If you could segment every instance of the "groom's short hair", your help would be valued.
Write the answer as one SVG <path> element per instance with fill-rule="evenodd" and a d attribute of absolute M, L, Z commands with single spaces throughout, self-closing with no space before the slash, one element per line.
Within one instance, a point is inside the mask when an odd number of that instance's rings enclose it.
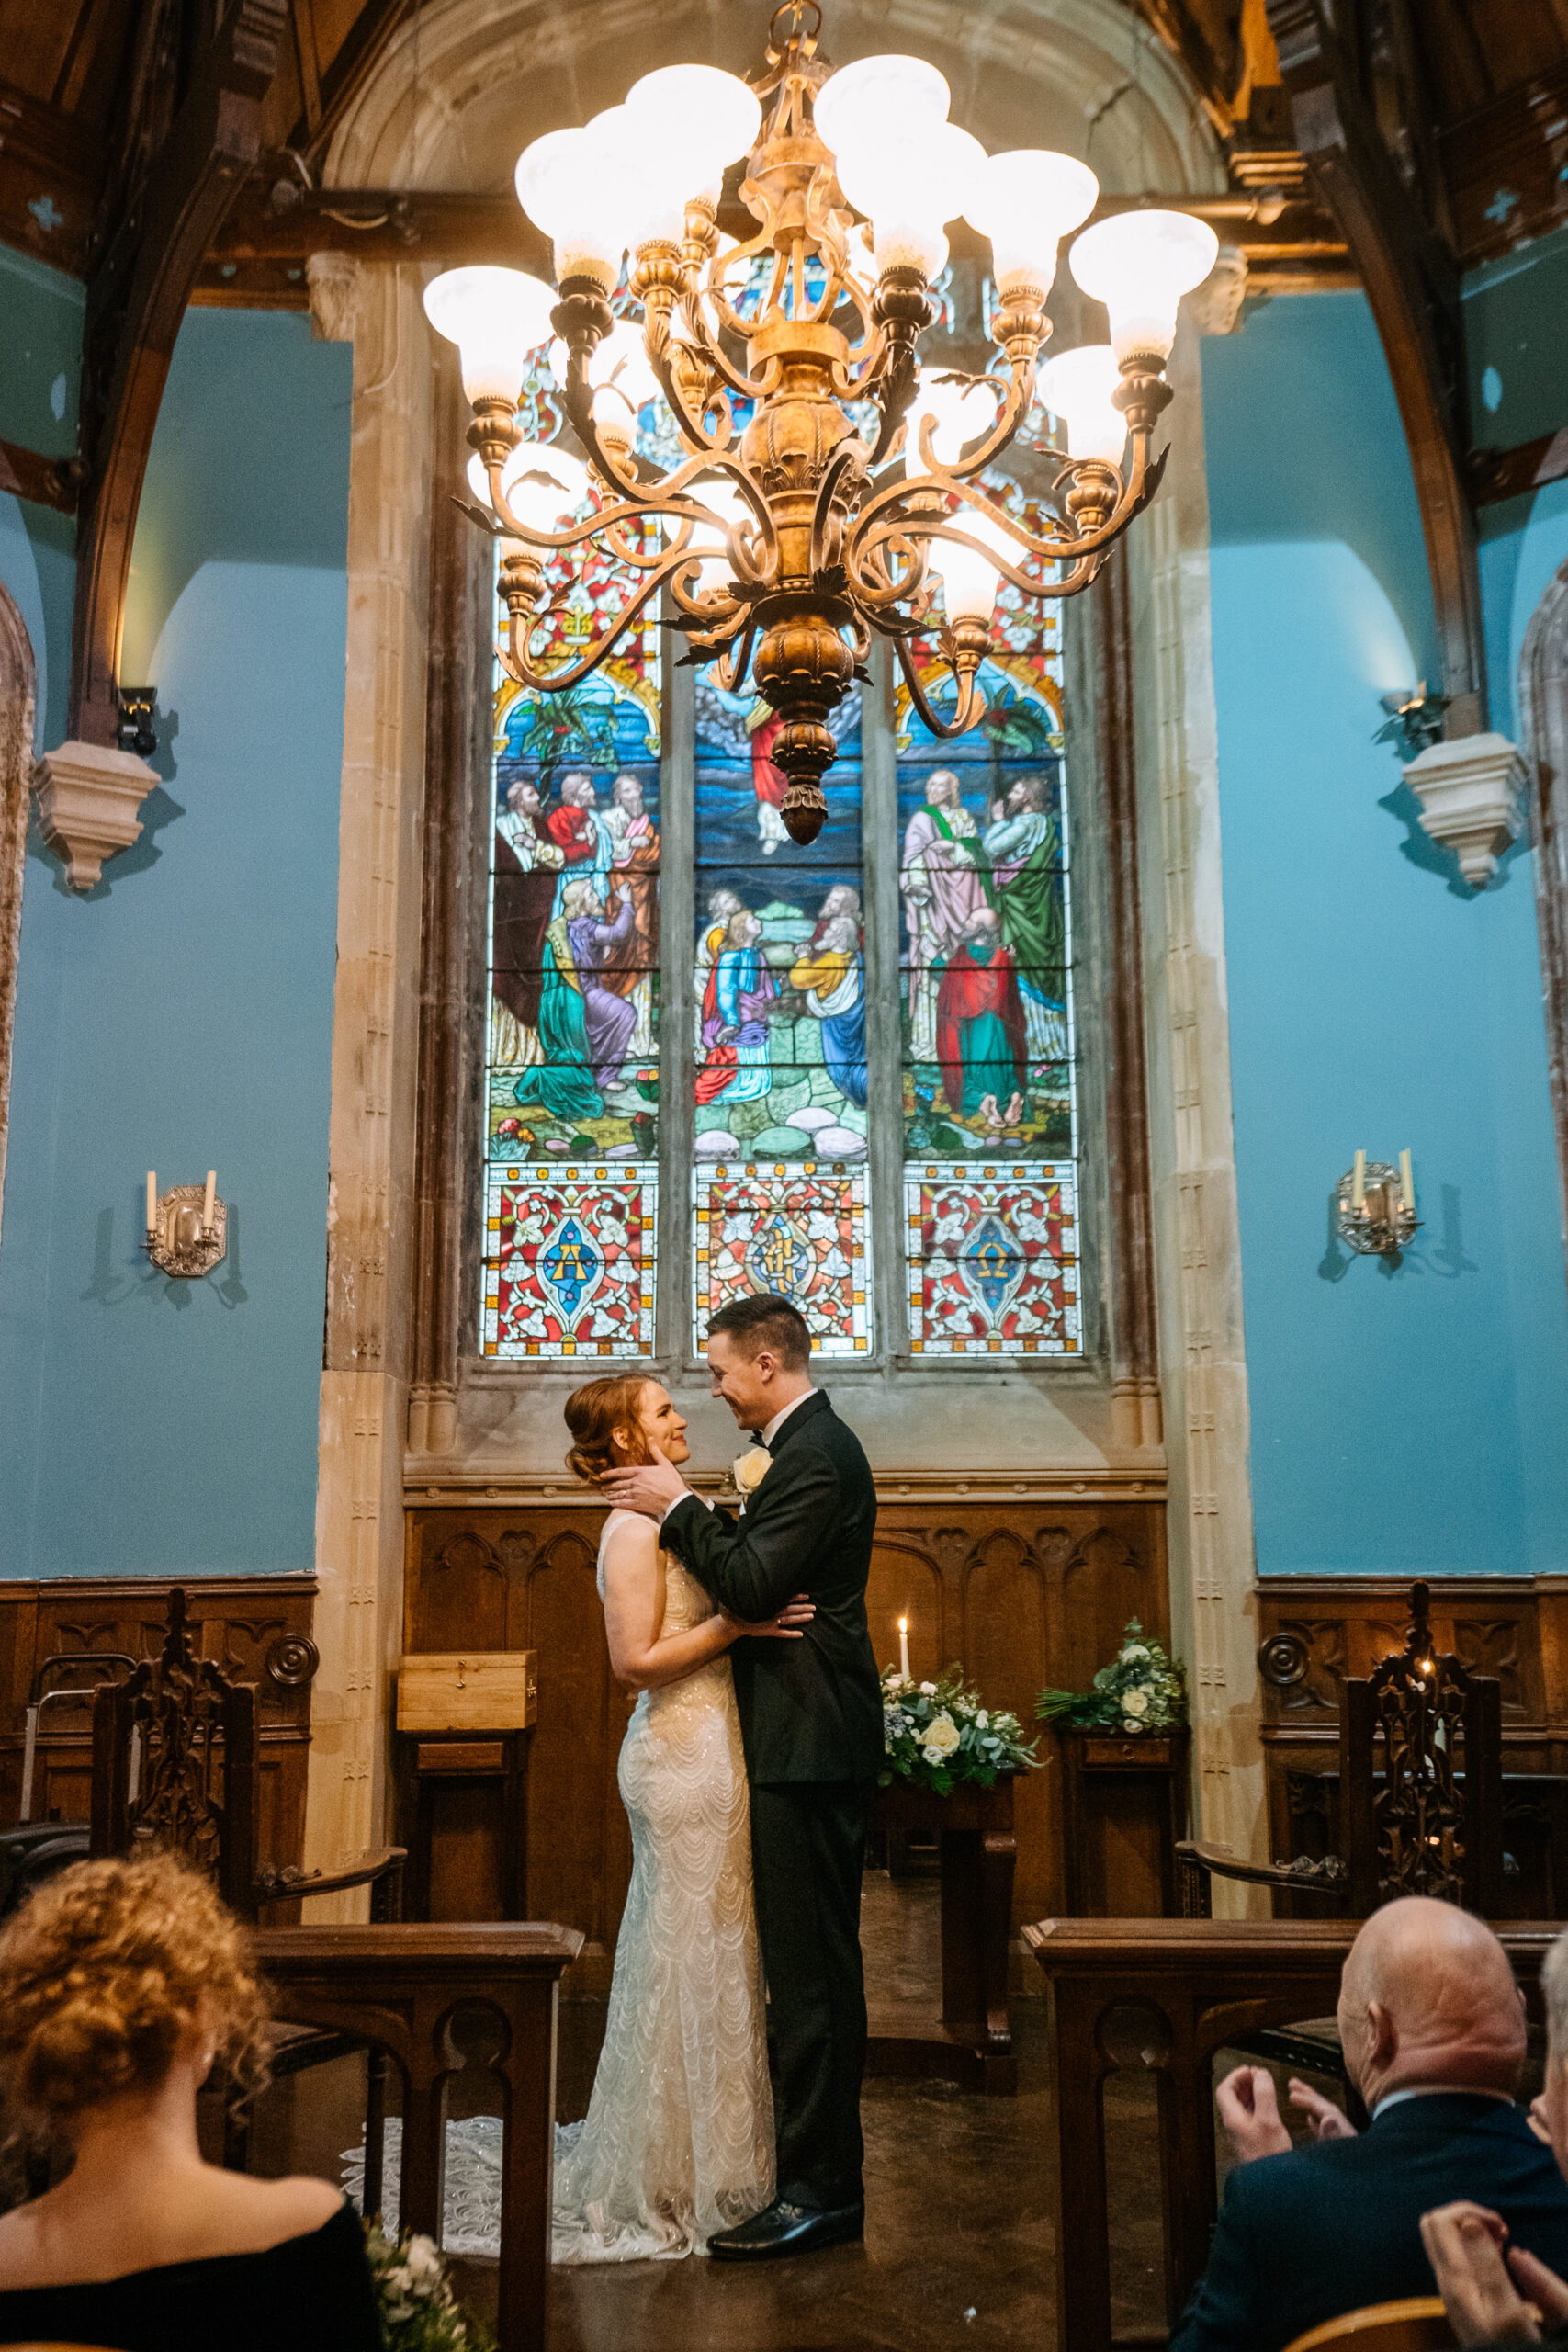
<path fill-rule="evenodd" d="M 810 1363 L 810 1336 L 804 1317 L 788 1299 L 774 1294 L 753 1294 L 732 1299 L 720 1307 L 708 1322 L 708 1335 L 728 1335 L 750 1359 L 766 1348 L 786 1370 L 805 1370 Z"/>

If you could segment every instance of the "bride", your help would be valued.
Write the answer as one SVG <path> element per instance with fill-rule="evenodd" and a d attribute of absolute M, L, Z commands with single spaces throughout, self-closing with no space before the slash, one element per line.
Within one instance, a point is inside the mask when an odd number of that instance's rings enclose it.
<path fill-rule="evenodd" d="M 618 1681 L 640 1692 L 619 1756 L 618 1784 L 630 1821 L 635 1861 L 616 1949 L 605 2035 L 586 2120 L 557 2129 L 552 2256 L 558 2264 L 682 2257 L 769 2204 L 774 2189 L 774 2135 L 752 1886 L 748 1791 L 728 1648 L 743 1634 L 794 1638 L 815 1611 L 801 1597 L 767 1625 L 745 1625 L 720 1612 L 674 1556 L 659 1549 L 655 1522 L 638 1513 L 612 1510 L 602 1533 L 597 1571 L 611 1664 Z M 592 1381 L 568 1399 L 569 1469 L 591 1485 L 610 1466 L 689 1459 L 684 1422 L 658 1380 L 637 1375 Z"/>

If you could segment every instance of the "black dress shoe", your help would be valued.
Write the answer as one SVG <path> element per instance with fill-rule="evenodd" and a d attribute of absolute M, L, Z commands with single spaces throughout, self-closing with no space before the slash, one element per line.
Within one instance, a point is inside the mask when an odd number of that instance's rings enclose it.
<path fill-rule="evenodd" d="M 763 2261 L 802 2255 L 863 2238 L 864 2203 L 828 2210 L 807 2208 L 778 2199 L 744 2223 L 714 2235 L 708 2242 L 708 2253 L 714 2259 L 728 2261 Z"/>

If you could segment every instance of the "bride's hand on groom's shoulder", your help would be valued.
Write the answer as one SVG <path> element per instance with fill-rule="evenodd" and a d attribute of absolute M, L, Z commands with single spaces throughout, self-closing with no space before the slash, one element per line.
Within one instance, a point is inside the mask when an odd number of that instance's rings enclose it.
<path fill-rule="evenodd" d="M 648 1464 L 607 1470 L 601 1475 L 600 1485 L 607 1501 L 615 1508 L 632 1510 L 660 1521 L 669 1508 L 690 1491 L 679 1472 L 655 1446 L 654 1458 Z"/>
<path fill-rule="evenodd" d="M 815 1618 L 816 1605 L 806 1593 L 793 1596 L 773 1620 L 760 1623 L 747 1623 L 725 1610 L 719 1612 L 733 1628 L 737 1639 L 744 1636 L 802 1639 L 802 1629 Z"/>

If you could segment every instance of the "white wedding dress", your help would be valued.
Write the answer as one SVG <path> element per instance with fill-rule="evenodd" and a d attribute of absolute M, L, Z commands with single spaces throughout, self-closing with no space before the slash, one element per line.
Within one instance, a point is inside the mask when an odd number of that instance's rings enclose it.
<path fill-rule="evenodd" d="M 558 2264 L 676 2257 L 705 2250 L 707 2237 L 750 2216 L 771 2201 L 774 2180 L 773 2122 L 751 1875 L 749 1801 L 730 1662 L 721 1655 L 675 1683 L 639 1695 L 620 1753 L 617 1781 L 630 1820 L 635 1863 L 616 1949 L 605 2035 L 586 2120 L 557 2129 L 552 2253 Z M 673 1555 L 665 1553 L 665 1635 L 700 1624 L 713 1611 L 708 1598 Z M 600 1541 L 599 1591 L 604 1597 L 604 1545 L 625 1513 L 612 1510 Z"/>

